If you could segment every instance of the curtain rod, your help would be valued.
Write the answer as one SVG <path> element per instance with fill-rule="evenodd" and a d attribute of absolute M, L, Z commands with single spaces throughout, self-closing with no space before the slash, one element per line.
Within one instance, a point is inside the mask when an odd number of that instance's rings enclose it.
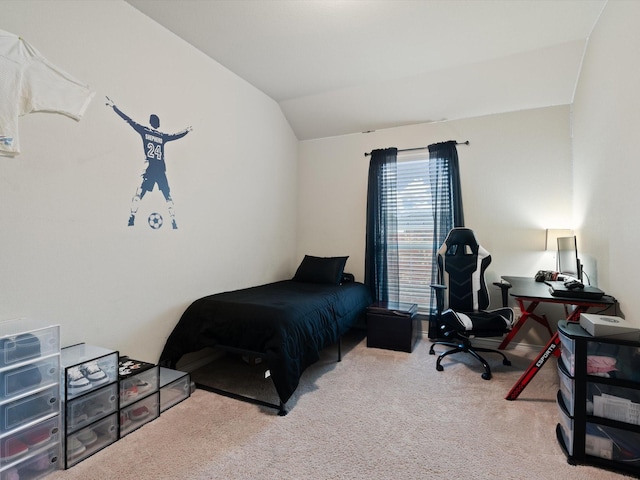
<path fill-rule="evenodd" d="M 399 149 L 398 152 L 402 152 L 413 151 L 428 149 L 428 145 L 424 147 L 418 147 L 406 149 Z M 464 142 L 456 142 L 456 145 L 470 145 L 470 141 L 466 141 Z M 370 151 L 369 153 L 364 154 L 365 157 L 371 155 Z"/>

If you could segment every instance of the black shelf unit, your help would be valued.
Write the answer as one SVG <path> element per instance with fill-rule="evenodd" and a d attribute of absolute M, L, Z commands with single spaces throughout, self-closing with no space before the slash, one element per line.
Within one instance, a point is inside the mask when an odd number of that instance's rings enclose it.
<path fill-rule="evenodd" d="M 574 322 L 559 321 L 558 325 L 562 354 L 558 362 L 561 389 L 558 393 L 558 404 L 560 420 L 556 427 L 556 436 L 570 464 L 586 464 L 640 477 L 640 415 L 634 415 L 637 404 L 640 409 L 640 374 L 634 363 L 640 360 L 640 342 L 618 339 L 611 337 L 593 337 Z M 615 358 L 617 363 L 608 367 L 613 375 L 587 374 L 587 356 Z M 611 395 L 607 401 L 601 392 Z M 629 401 L 628 411 L 623 405 Z"/>

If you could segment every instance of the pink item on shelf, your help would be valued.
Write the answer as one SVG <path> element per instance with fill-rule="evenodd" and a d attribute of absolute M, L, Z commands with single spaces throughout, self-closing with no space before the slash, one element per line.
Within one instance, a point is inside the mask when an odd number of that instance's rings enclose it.
<path fill-rule="evenodd" d="M 617 368 L 615 367 L 616 359 L 611 357 L 605 356 L 587 355 L 587 374 L 597 374 L 608 373 L 613 371 L 617 371 Z"/>
<path fill-rule="evenodd" d="M 32 470 L 41 471 L 47 470 L 51 465 L 52 461 L 47 454 L 43 454 L 36 458 L 33 462 L 29 464 L 28 468 Z"/>
<path fill-rule="evenodd" d="M 11 468 L 5 472 L 5 478 L 8 480 L 19 480 L 19 474 L 16 468 Z"/>

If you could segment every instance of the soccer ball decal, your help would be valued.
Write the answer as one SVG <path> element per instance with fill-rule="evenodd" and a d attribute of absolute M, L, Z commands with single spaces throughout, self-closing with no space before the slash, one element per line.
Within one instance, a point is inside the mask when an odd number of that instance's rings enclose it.
<path fill-rule="evenodd" d="M 149 214 L 148 220 L 149 226 L 153 229 L 160 229 L 163 224 L 163 217 L 158 213 L 153 213 Z"/>

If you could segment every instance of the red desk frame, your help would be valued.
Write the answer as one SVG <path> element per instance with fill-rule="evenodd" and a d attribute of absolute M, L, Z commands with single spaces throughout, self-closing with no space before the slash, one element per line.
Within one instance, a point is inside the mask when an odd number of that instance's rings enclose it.
<path fill-rule="evenodd" d="M 566 313 L 568 305 L 575 306 L 574 310 L 567 316 L 566 321 L 579 322 L 580 314 L 592 307 L 606 308 L 615 304 L 615 299 L 606 295 L 598 300 L 574 298 L 563 298 L 551 296 L 548 286 L 541 282 L 535 282 L 534 278 L 524 277 L 512 277 L 506 276 L 502 279 L 512 285 L 510 293 L 516 300 L 522 312 L 521 317 L 500 345 L 499 349 L 504 349 L 515 336 L 527 320 L 531 318 L 547 328 L 552 337 L 505 397 L 508 400 L 515 400 L 546 362 L 551 355 L 559 356 L 560 352 L 558 348 L 560 341 L 558 334 L 553 332 L 546 317 L 537 315 L 534 311 L 540 303 L 549 303 L 564 304 Z M 529 302 L 529 306 L 525 306 L 525 302 Z"/>

